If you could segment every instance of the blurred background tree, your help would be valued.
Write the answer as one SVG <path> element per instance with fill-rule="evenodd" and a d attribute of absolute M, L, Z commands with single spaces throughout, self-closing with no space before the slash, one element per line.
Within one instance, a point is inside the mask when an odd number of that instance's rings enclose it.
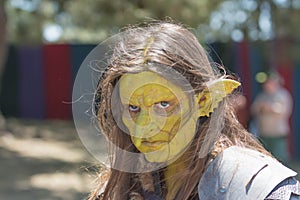
<path fill-rule="evenodd" d="M 1 80 L 4 69 L 6 53 L 6 29 L 7 19 L 5 9 L 5 3 L 4 1 L 0 1 L 0 93 L 2 85 Z M 0 130 L 6 129 L 5 128 L 5 120 L 3 116 L 0 107 Z"/>
<path fill-rule="evenodd" d="M 36 0 L 2 0 L 8 17 L 7 29 L 9 42 L 20 44 L 28 43 L 32 44 L 46 42 L 92 43 L 98 43 L 111 34 L 118 32 L 120 28 L 128 24 L 136 24 L 151 19 L 163 19 L 166 17 L 170 17 L 176 21 L 181 22 L 197 30 L 197 33 L 200 40 L 211 41 L 240 41 L 244 39 L 251 40 L 269 40 L 278 36 L 283 37 L 287 36 L 294 37 L 299 37 L 299 30 L 298 19 L 300 19 L 300 0 L 228 0 L 224 1 L 214 0 L 116 0 Z"/>

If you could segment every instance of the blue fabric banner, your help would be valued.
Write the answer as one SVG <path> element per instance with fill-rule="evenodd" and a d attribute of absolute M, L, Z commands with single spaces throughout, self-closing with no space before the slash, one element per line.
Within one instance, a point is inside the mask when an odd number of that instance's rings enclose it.
<path fill-rule="evenodd" d="M 41 47 L 20 47 L 18 50 L 19 72 L 19 93 L 20 91 L 19 99 L 20 113 L 20 117 L 41 119 L 45 117 L 44 90 L 44 74 L 42 62 L 42 56 Z"/>

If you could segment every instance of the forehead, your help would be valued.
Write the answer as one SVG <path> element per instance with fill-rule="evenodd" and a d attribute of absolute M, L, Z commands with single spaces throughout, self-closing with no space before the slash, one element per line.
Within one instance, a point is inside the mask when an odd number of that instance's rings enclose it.
<path fill-rule="evenodd" d="M 144 71 L 146 72 L 142 72 L 135 74 L 126 74 L 121 77 L 119 84 L 120 91 L 120 95 L 121 99 L 129 99 L 133 97 L 140 96 L 147 94 L 151 94 L 152 97 L 157 96 L 174 95 L 180 97 L 181 97 L 185 94 L 181 88 L 165 78 L 156 73 L 148 71 Z"/>

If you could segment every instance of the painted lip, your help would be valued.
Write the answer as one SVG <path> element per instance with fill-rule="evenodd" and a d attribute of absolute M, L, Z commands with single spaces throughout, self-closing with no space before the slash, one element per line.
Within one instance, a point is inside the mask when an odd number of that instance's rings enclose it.
<path fill-rule="evenodd" d="M 160 140 L 161 141 L 142 141 L 142 144 L 146 146 L 155 146 L 164 144 L 168 143 L 168 141 L 164 141 Z"/>
<path fill-rule="evenodd" d="M 155 151 L 161 149 L 163 146 L 168 144 L 168 141 L 143 141 L 142 140 L 141 145 L 144 149 L 145 150 L 149 152 L 151 151 Z"/>

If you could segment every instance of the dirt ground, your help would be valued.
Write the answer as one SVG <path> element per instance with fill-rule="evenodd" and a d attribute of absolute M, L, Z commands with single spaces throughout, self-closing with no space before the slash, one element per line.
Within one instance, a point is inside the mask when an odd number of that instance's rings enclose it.
<path fill-rule="evenodd" d="M 87 199 L 89 191 L 92 189 L 97 173 L 96 160 L 83 146 L 71 121 L 41 121 L 13 119 L 7 119 L 6 127 L 8 129 L 0 131 L 0 200 L 78 200 Z M 300 172 L 300 162 L 293 161 L 290 165 L 294 170 Z"/>
<path fill-rule="evenodd" d="M 93 188 L 93 184 L 97 174 L 95 165 L 96 159 L 92 157 L 82 144 L 75 130 L 72 122 L 68 121 L 27 121 L 16 119 L 8 119 L 6 124 L 7 130 L 0 131 L 0 200 L 75 200 L 86 199 L 89 191 Z"/>

